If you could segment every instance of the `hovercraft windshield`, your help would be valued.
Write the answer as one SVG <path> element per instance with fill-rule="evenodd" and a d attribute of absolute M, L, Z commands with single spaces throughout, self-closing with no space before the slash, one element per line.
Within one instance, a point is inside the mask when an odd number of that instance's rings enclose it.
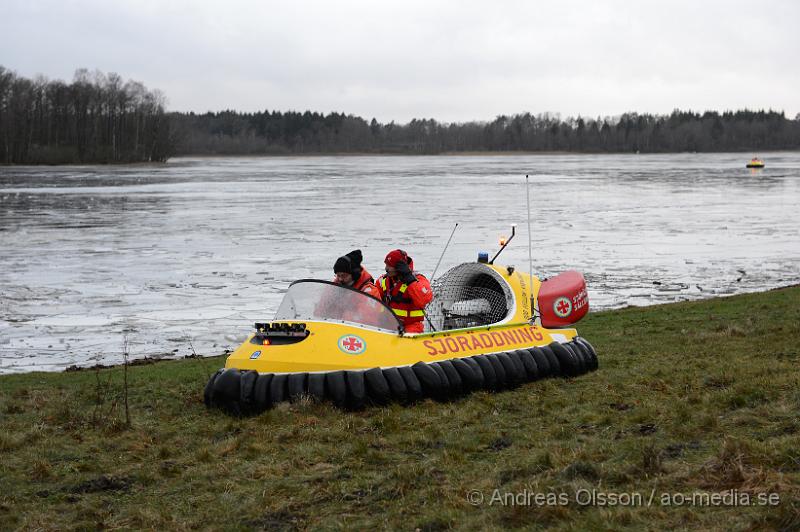
<path fill-rule="evenodd" d="M 401 329 L 401 323 L 390 309 L 380 301 L 363 292 L 322 280 L 303 279 L 293 282 L 289 287 L 275 315 L 274 321 L 292 321 L 307 320 L 347 322 L 395 332 Z"/>

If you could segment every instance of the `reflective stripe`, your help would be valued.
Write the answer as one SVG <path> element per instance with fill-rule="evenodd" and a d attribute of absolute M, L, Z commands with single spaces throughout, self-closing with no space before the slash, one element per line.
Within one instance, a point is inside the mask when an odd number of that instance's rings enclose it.
<path fill-rule="evenodd" d="M 398 309 L 394 308 L 393 311 L 396 315 L 403 317 L 424 317 L 424 310 L 417 310 L 407 311 L 402 309 Z"/>
<path fill-rule="evenodd" d="M 385 276 L 380 278 L 380 284 L 383 291 L 386 291 L 387 287 L 387 279 Z M 401 293 L 405 293 L 408 287 L 408 285 L 404 283 L 398 288 L 398 292 Z"/>
<path fill-rule="evenodd" d="M 405 295 L 409 285 L 405 283 L 400 285 L 394 284 L 391 289 L 387 289 L 388 281 L 386 276 L 382 276 L 379 280 L 380 287 L 383 292 L 383 300 L 392 310 L 395 315 L 401 318 L 408 320 L 421 321 L 425 315 L 424 310 L 409 310 L 394 308 L 393 304 L 410 305 L 414 304 L 412 299 Z"/>

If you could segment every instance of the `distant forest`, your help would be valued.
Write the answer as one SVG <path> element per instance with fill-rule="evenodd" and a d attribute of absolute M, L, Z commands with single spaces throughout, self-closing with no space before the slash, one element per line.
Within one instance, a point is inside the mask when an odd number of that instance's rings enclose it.
<path fill-rule="evenodd" d="M 73 82 L 69 84 L 59 80 L 51 81 L 41 76 L 31 81 L 0 66 L 0 163 L 13 164 L 101 163 L 162 162 L 174 153 L 174 139 L 170 134 L 170 118 L 164 110 L 164 97 L 157 91 L 149 91 L 141 83 L 133 81 L 124 82 L 118 74 L 89 73 L 85 68 L 76 71 Z"/>
<path fill-rule="evenodd" d="M 800 149 L 800 115 L 793 120 L 787 119 L 783 112 L 746 110 L 720 113 L 711 111 L 703 113 L 676 110 L 668 116 L 628 113 L 616 118 L 562 118 L 553 114 L 500 116 L 490 122 L 440 123 L 432 119 L 415 119 L 406 124 L 382 124 L 373 119 L 369 122 L 360 117 L 335 113 L 325 115 L 309 112 L 278 112 L 240 113 L 232 111 L 201 114 L 171 113 L 172 123 L 177 133 L 177 154 L 227 154 L 377 153 L 432 154 L 449 152 L 502 151 L 544 152 L 554 151 L 599 153 L 637 152 L 641 153 L 788 150 Z"/>
<path fill-rule="evenodd" d="M 162 162 L 174 155 L 225 155 L 362 153 L 427 154 L 494 151 L 533 152 L 639 153 L 800 150 L 800 115 L 790 120 L 781 111 L 747 110 L 699 113 L 677 110 L 668 115 L 626 113 L 618 117 L 562 119 L 558 114 L 520 114 L 498 117 L 491 122 L 441 123 L 433 119 L 415 119 L 406 124 L 383 123 L 341 113 L 263 111 L 254 113 L 227 111 L 201 114 L 165 112 L 165 98 L 160 92 L 147 90 L 140 82 L 122 80 L 119 75 L 77 70 L 71 84 L 39 77 L 30 81 L 0 66 L 0 164 L 25 164 Z"/>

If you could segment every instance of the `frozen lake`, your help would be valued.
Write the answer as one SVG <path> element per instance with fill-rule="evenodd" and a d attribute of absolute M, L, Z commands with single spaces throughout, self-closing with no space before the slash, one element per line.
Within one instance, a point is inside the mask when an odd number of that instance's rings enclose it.
<path fill-rule="evenodd" d="M 570 268 L 585 272 L 592 309 L 645 305 L 767 289 L 800 282 L 800 152 L 765 153 L 766 169 L 751 171 L 743 167 L 751 154 L 319 157 L 287 158 L 179 158 L 161 166 L 0 167 L 0 373 L 63 369 L 69 366 L 120 362 L 126 335 L 132 357 L 191 354 L 190 342 L 200 355 L 216 355 L 241 343 L 256 321 L 271 319 L 289 282 L 303 277 L 331 278 L 334 259 L 357 247 L 363 250 L 366 266 L 377 278 L 386 252 L 400 246 L 408 251 L 420 271 L 430 275 L 456 222 L 460 225 L 438 271 L 475 259 L 479 250 L 496 251 L 498 236 L 510 234 L 511 223 L 517 223 L 517 236 L 498 261 L 528 271 L 525 174 L 530 174 L 534 273 L 546 277 Z"/>

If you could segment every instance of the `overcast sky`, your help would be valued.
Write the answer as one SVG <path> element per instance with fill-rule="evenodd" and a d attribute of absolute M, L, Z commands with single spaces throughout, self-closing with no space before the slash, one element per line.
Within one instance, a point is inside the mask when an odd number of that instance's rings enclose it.
<path fill-rule="evenodd" d="M 427 117 L 446 122 L 489 120 L 501 114 L 552 112 L 567 116 L 612 116 L 627 112 L 668 113 L 675 108 L 698 111 L 771 108 L 785 111 L 790 119 L 800 112 L 800 1 L 618 1 L 415 1 L 277 1 L 85 0 L 0 0 L 0 65 L 29 78 L 38 74 L 71 82 L 76 68 L 114 72 L 165 92 L 170 110 L 202 112 L 222 109 L 343 112 L 385 122 Z"/>

